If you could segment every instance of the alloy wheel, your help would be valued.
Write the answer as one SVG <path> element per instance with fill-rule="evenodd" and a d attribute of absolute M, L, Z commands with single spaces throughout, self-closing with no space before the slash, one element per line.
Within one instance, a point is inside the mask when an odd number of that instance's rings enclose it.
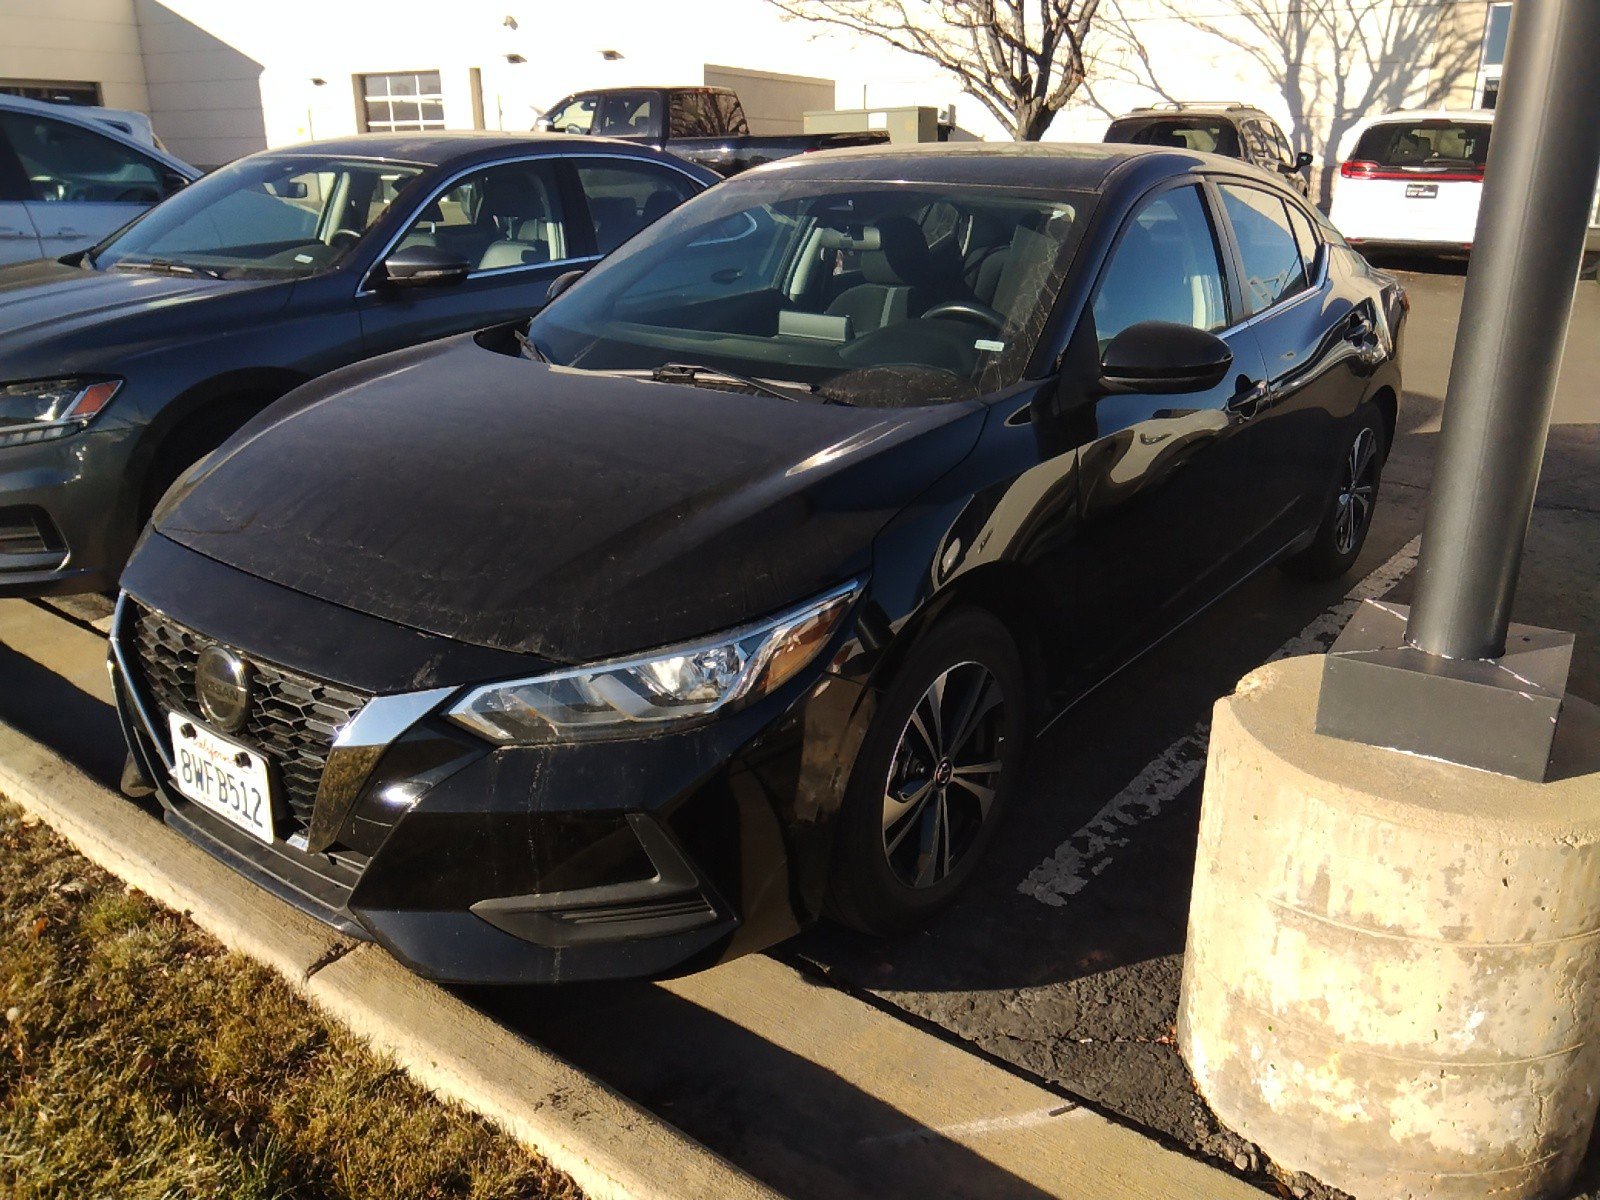
<path fill-rule="evenodd" d="M 1000 683 L 988 668 L 977 662 L 963 662 L 945 669 L 930 685 L 911 712 L 897 742 L 883 798 L 882 817 L 883 848 L 893 874 L 902 884 L 919 889 L 933 887 L 947 878 L 975 842 L 994 805 L 1003 759 L 1006 699 Z"/>
<path fill-rule="evenodd" d="M 1346 459 L 1336 500 L 1334 539 L 1338 554 L 1348 554 L 1356 547 L 1364 534 L 1373 509 L 1377 478 L 1377 441 L 1375 433 L 1369 428 L 1362 428 L 1352 443 Z"/>

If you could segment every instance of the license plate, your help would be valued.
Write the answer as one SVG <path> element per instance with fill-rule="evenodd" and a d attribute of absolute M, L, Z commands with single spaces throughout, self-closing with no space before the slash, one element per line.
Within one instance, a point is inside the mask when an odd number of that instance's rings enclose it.
<path fill-rule="evenodd" d="M 1411 183 L 1407 185 L 1405 194 L 1407 198 L 1436 198 L 1438 194 L 1438 185 L 1434 183 Z"/>
<path fill-rule="evenodd" d="M 266 843 L 274 842 L 271 792 L 267 764 L 263 756 L 208 729 L 182 714 L 170 713 L 169 720 L 174 757 L 173 782 L 185 797 Z"/>

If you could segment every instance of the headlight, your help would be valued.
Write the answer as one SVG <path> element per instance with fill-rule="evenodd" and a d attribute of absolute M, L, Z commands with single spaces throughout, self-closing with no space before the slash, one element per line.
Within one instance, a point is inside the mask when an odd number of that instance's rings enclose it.
<path fill-rule="evenodd" d="M 644 657 L 584 667 L 477 688 L 446 713 L 451 719 L 495 743 L 533 744 L 642 735 L 690 723 L 768 695 L 815 659 L 841 622 L 862 585 L 853 582 L 779 616 L 688 645 L 667 648 Z"/>
<path fill-rule="evenodd" d="M 121 386 L 121 380 L 92 380 L 67 378 L 0 385 L 0 446 L 27 444 L 67 436 L 80 430 L 105 407 Z"/>

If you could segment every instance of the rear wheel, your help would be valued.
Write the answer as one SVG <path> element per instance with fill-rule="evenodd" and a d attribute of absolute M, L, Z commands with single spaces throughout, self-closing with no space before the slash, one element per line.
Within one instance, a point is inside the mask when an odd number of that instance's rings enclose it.
<path fill-rule="evenodd" d="M 1342 576 L 1354 565 L 1368 534 L 1377 499 L 1385 452 L 1384 420 L 1374 407 L 1366 404 L 1360 409 L 1341 462 L 1337 481 L 1312 544 L 1283 563 L 1286 571 L 1304 578 L 1326 580 Z"/>
<path fill-rule="evenodd" d="M 889 934 L 918 923 L 949 902 L 974 872 L 1017 783 L 1028 730 L 1027 678 L 1014 642 L 1001 621 L 978 609 L 956 612 L 933 629 L 909 655 L 868 730 L 847 789 L 830 885 L 829 912 L 842 922 L 869 933 Z"/>

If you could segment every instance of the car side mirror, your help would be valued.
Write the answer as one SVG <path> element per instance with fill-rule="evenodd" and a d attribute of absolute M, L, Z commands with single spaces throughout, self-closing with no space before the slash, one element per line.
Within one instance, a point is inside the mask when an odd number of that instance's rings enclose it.
<path fill-rule="evenodd" d="M 1214 334 L 1177 323 L 1150 320 L 1130 326 L 1110 340 L 1101 357 L 1101 385 L 1110 393 L 1180 394 L 1207 390 L 1222 382 L 1232 365 L 1233 355 L 1227 343 Z"/>
<path fill-rule="evenodd" d="M 566 272 L 556 277 L 550 284 L 546 294 L 545 303 L 548 304 L 552 302 L 562 294 L 586 272 L 582 269 L 574 269 Z"/>
<path fill-rule="evenodd" d="M 1295 166 L 1295 170 L 1304 170 L 1310 167 L 1314 160 L 1312 154 L 1306 151 L 1301 151 L 1296 155 Z"/>
<path fill-rule="evenodd" d="M 388 286 L 399 288 L 414 288 L 452 286 L 462 283 L 471 273 L 471 265 L 448 251 L 432 246 L 416 245 L 395 250 L 383 262 L 384 280 Z"/>
<path fill-rule="evenodd" d="M 551 132 L 553 128 L 552 122 L 548 118 L 540 117 L 534 121 L 534 131 L 541 132 Z"/>

